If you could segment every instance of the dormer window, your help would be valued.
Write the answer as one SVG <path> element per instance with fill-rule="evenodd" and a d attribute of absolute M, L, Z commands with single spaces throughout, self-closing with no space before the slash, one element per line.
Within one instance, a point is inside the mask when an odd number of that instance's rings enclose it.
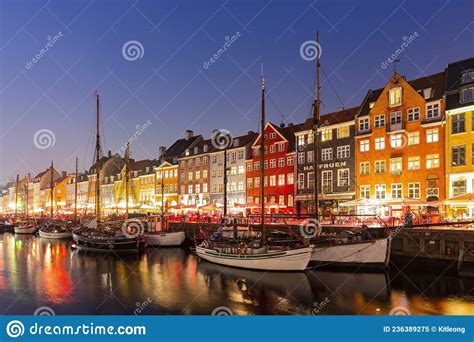
<path fill-rule="evenodd" d="M 195 147 L 194 150 L 194 154 L 198 154 L 198 147 Z"/>
<path fill-rule="evenodd" d="M 375 103 L 376 102 L 370 102 L 369 104 L 369 108 L 372 109 L 374 107 Z"/>
<path fill-rule="evenodd" d="M 431 119 L 439 117 L 440 115 L 439 107 L 439 103 L 430 103 L 432 104 L 427 104 L 426 109 L 426 115 L 427 119 Z"/>
<path fill-rule="evenodd" d="M 469 83 L 470 82 L 474 81 L 474 70 L 471 70 L 464 72 L 461 77 L 461 84 Z"/>
<path fill-rule="evenodd" d="M 470 87 L 468 88 L 462 89 L 460 93 L 460 102 L 463 103 L 470 102 L 474 100 L 474 87 Z"/>
<path fill-rule="evenodd" d="M 203 151 L 206 152 L 208 151 L 208 146 L 206 143 L 203 147 Z"/>
<path fill-rule="evenodd" d="M 239 146 L 239 139 L 237 138 L 233 140 L 233 146 L 235 147 Z"/>
<path fill-rule="evenodd" d="M 190 152 L 189 149 L 186 149 L 185 154 L 187 156 L 189 156 Z"/>
<path fill-rule="evenodd" d="M 424 99 L 427 100 L 431 98 L 432 92 L 432 88 L 425 88 L 427 89 L 423 89 L 423 91 L 422 91 Z"/>
<path fill-rule="evenodd" d="M 363 119 L 359 119 L 359 131 L 364 132 L 364 131 L 368 131 L 370 129 L 369 118 L 361 118 Z"/>
<path fill-rule="evenodd" d="M 146 167 L 146 173 L 149 173 L 150 169 L 150 167 Z"/>
<path fill-rule="evenodd" d="M 402 104 L 402 89 L 401 87 L 397 87 L 389 90 L 389 106 L 397 106 Z"/>

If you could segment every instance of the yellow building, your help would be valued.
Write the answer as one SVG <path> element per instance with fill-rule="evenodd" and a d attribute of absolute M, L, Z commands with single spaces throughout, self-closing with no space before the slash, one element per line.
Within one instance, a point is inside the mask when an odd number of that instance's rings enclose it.
<path fill-rule="evenodd" d="M 169 163 L 165 161 L 159 166 L 155 168 L 156 182 L 156 195 L 155 195 L 157 206 L 161 208 L 163 202 L 162 197 L 162 193 L 164 198 L 164 206 L 165 212 L 167 208 L 172 206 L 176 206 L 178 202 L 178 164 L 174 165 Z"/>
<path fill-rule="evenodd" d="M 445 203 L 450 210 L 448 212 L 451 216 L 469 218 L 474 217 L 474 203 L 471 199 L 471 195 L 474 191 L 474 75 L 474 57 L 449 64 L 447 69 L 446 90 L 446 141 L 445 145 L 446 163 L 446 181 L 447 199 Z"/>

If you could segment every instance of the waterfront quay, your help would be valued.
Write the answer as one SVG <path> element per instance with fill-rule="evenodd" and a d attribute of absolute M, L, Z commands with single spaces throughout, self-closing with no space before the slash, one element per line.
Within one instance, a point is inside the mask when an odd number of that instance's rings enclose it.
<path fill-rule="evenodd" d="M 314 269 L 296 273 L 251 271 L 219 266 L 199 259 L 186 248 L 148 248 L 145 254 L 124 255 L 83 253 L 71 249 L 68 241 L 47 240 L 31 235 L 17 235 L 4 233 L 0 235 L 0 311 L 2 315 L 31 315 L 39 308 L 51 310 L 56 315 L 98 314 L 131 315 L 175 314 L 180 315 L 210 315 L 217 309 L 236 315 L 287 315 L 291 314 L 312 315 L 345 315 L 350 314 L 377 315 L 396 314 L 400 311 L 414 315 L 461 315 L 474 313 L 474 279 L 456 277 L 449 273 L 431 274 L 424 267 L 414 271 L 394 266 L 383 272 Z"/>

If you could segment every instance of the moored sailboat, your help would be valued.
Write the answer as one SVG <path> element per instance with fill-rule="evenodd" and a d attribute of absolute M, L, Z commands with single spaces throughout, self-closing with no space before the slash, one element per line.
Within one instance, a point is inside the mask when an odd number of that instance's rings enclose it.
<path fill-rule="evenodd" d="M 210 240 L 206 240 L 200 245 L 196 247 L 196 252 L 199 257 L 210 262 L 227 266 L 249 269 L 267 271 L 303 271 L 307 266 L 311 256 L 312 249 L 308 246 L 294 247 L 276 247 L 270 245 L 266 235 L 265 226 L 265 197 L 264 182 L 261 182 L 261 227 L 260 238 L 256 240 L 244 240 L 238 241 L 235 234 L 233 239 L 228 242 L 217 242 Z M 261 85 L 261 122 L 260 149 L 261 165 L 264 165 L 265 159 L 264 147 L 265 141 L 265 84 L 262 72 Z M 227 171 L 226 163 L 224 163 L 224 189 L 226 189 Z M 227 205 L 226 191 L 224 191 L 224 212 L 226 217 L 226 203 Z M 224 161 L 226 160 L 226 151 L 232 142 L 230 138 L 229 146 L 224 146 Z M 265 179 L 265 168 L 261 167 L 261 179 Z"/>
<path fill-rule="evenodd" d="M 19 222 L 14 225 L 14 234 L 32 234 L 36 233 L 38 229 L 36 221 L 28 219 L 28 182 L 29 181 L 25 180 L 26 182 L 24 196 L 26 202 L 24 214 L 26 218 L 26 220 Z M 19 179 L 19 175 L 17 175 L 16 185 L 15 190 L 15 218 L 18 213 L 18 204 L 19 186 L 20 182 Z"/>

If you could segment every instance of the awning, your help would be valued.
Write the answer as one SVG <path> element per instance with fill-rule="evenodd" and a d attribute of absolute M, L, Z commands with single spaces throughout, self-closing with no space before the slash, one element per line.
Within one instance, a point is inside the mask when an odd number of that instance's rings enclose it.
<path fill-rule="evenodd" d="M 340 203 L 340 206 L 345 206 L 349 207 L 354 206 L 354 207 L 361 206 L 374 206 L 381 205 L 385 204 L 383 202 L 379 200 L 367 199 L 358 199 L 350 201 Z"/>
<path fill-rule="evenodd" d="M 445 200 L 443 204 L 454 205 L 459 205 L 474 206 L 474 194 L 472 193 L 466 193 L 466 194 L 455 196 Z"/>

